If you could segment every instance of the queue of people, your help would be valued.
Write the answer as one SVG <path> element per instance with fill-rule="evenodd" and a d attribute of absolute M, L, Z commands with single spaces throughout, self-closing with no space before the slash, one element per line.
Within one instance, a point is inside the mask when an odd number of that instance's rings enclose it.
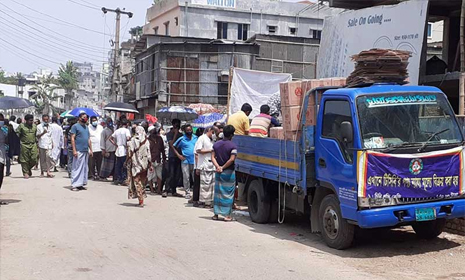
<path fill-rule="evenodd" d="M 268 137 L 269 127 L 280 125 L 277 121 L 269 115 L 270 109 L 268 105 L 261 106 L 259 114 L 249 122 L 249 116 L 253 108 L 247 103 L 242 106 L 241 111 L 229 116 L 228 125 L 216 123 L 211 127 L 204 129 L 197 129 L 196 134 L 190 124 L 181 125 L 181 121 L 177 119 L 172 120 L 172 127 L 166 134 L 161 124 L 144 122 L 137 126 L 132 124 L 122 115 L 115 124 L 111 118 L 105 118 L 101 123 L 94 115 L 90 118 L 83 112 L 75 119 L 69 119 L 62 122 L 55 116 L 49 124 L 49 115 L 43 115 L 41 122 L 34 121 L 33 115 L 26 115 L 23 121 L 12 116 L 10 120 L 11 124 L 5 123 L 3 115 L 0 114 L 0 125 L 4 133 L 0 133 L 0 189 L 3 178 L 4 169 L 7 165 L 7 177 L 10 173 L 9 162 L 16 152 L 25 179 L 31 178 L 34 167 L 40 162 L 40 177 L 53 178 L 58 166 L 67 169 L 71 182 L 72 191 L 87 190 L 88 180 L 99 180 L 111 182 L 116 185 L 128 186 L 128 199 L 138 199 L 138 206 L 143 207 L 146 196 L 146 189 L 165 198 L 169 196 L 184 197 L 195 207 L 213 208 L 215 221 L 224 216 L 224 221 L 232 221 L 231 215 L 234 204 L 236 185 L 234 164 L 238 149 L 232 139 L 234 135 L 248 135 L 258 137 Z M 180 186 L 184 190 L 185 196 L 177 191 Z M 10 149 L 17 146 L 21 149 Z"/>

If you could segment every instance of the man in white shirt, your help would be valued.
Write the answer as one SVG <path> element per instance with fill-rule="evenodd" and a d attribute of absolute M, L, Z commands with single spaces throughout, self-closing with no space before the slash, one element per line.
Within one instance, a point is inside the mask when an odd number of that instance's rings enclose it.
<path fill-rule="evenodd" d="M 53 148 L 51 152 L 51 159 L 52 161 L 50 166 L 54 168 L 54 172 L 58 172 L 57 167 L 59 162 L 61 150 L 64 146 L 64 141 L 63 130 L 61 126 L 56 122 L 58 122 L 58 118 L 56 117 L 52 117 L 52 123 L 50 126 L 50 130 Z"/>
<path fill-rule="evenodd" d="M 204 134 L 200 136 L 197 142 L 195 147 L 195 151 L 197 155 L 197 163 L 196 172 L 200 173 L 200 192 L 199 201 L 201 205 L 211 206 L 213 201 L 213 195 L 215 183 L 215 179 L 214 176 L 215 172 L 215 168 L 213 164 L 211 159 L 213 148 L 213 135 L 215 131 L 213 127 L 211 127 L 206 129 Z"/>
<path fill-rule="evenodd" d="M 88 178 L 90 179 L 99 180 L 99 176 L 101 168 L 102 162 L 102 152 L 100 144 L 101 140 L 101 136 L 103 131 L 103 127 L 99 124 L 96 116 L 92 116 L 90 119 L 89 130 L 91 144 L 92 146 L 93 156 L 89 158 L 89 171 Z"/>
<path fill-rule="evenodd" d="M 127 153 L 127 142 L 130 140 L 131 136 L 129 129 L 127 128 L 128 122 L 125 118 L 121 122 L 121 127 L 114 132 L 110 140 L 114 144 L 117 146 L 116 153 L 115 152 L 116 157 L 115 178 L 114 183 L 115 185 L 124 184 L 127 177 L 127 170 L 125 166 L 126 159 Z"/>
<path fill-rule="evenodd" d="M 55 177 L 51 173 L 52 162 L 51 155 L 53 146 L 52 141 L 51 130 L 49 126 L 49 115 L 42 115 L 42 123 L 37 126 L 37 135 L 39 151 L 39 155 L 41 171 L 41 177 L 44 177 L 45 172 L 47 177 L 51 178 Z"/>

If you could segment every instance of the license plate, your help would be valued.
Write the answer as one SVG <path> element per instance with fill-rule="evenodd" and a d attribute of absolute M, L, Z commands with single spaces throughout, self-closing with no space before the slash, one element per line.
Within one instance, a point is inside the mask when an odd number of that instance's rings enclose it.
<path fill-rule="evenodd" d="M 424 221 L 435 220 L 436 218 L 436 209 L 434 208 L 417 208 L 419 209 L 415 209 L 415 213 L 416 221 Z"/>

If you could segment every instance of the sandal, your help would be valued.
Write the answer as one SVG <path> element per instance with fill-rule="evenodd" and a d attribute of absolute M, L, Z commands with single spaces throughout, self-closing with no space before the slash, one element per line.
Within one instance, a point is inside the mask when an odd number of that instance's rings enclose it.
<path fill-rule="evenodd" d="M 52 174 L 47 174 L 47 177 L 49 178 L 53 178 L 56 177 Z"/>
<path fill-rule="evenodd" d="M 235 221 L 235 219 L 231 217 L 225 217 L 224 220 L 224 222 L 228 222 Z"/>
<path fill-rule="evenodd" d="M 163 198 L 167 198 L 167 193 L 165 191 L 162 195 Z"/>
<path fill-rule="evenodd" d="M 219 220 L 218 215 L 214 215 L 212 218 L 212 220 L 217 221 Z"/>

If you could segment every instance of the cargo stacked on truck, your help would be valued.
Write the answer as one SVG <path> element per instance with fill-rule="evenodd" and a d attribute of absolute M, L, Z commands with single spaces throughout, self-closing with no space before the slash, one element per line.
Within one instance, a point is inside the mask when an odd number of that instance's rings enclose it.
<path fill-rule="evenodd" d="M 385 83 L 375 83 L 362 86 L 334 88 L 336 79 L 293 82 L 281 86 L 282 98 L 289 98 L 298 86 L 301 90 L 301 104 L 297 120 L 287 120 L 284 112 L 281 133 L 270 133 L 278 138 L 257 138 L 246 136 L 235 136 L 234 140 L 238 146 L 236 169 L 238 181 L 247 191 L 247 202 L 251 219 L 259 224 L 283 219 L 283 209 L 310 215 L 312 232 L 319 232 L 328 246 L 339 249 L 347 248 L 352 244 L 355 227 L 368 228 L 391 227 L 411 225 L 420 238 L 435 238 L 443 231 L 445 220 L 465 216 L 464 163 L 463 135 L 452 109 L 444 93 L 434 87 L 414 86 Z M 287 130 L 294 122 L 298 122 L 296 130 Z"/>

